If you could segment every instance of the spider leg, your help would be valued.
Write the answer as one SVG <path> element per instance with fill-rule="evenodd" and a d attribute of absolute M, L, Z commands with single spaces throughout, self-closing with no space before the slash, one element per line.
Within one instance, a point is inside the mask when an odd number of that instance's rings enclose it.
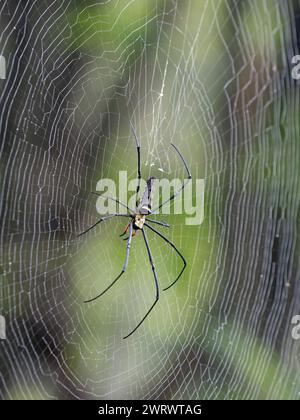
<path fill-rule="evenodd" d="M 125 339 L 132 335 L 141 325 L 145 320 L 153 309 L 159 299 L 159 286 L 156 272 L 152 256 L 147 237 L 146 233 L 143 228 L 142 230 L 143 236 L 146 246 L 149 258 L 149 259 L 152 269 L 155 281 L 156 289 L 156 297 L 154 302 L 150 308 L 139 323 L 138 324 L 129 334 L 122 338 L 124 338 Z"/>
<path fill-rule="evenodd" d="M 152 215 L 154 213 L 170 201 L 172 201 L 175 197 L 179 196 L 178 195 L 185 187 L 190 181 L 192 178 L 190 171 L 185 160 L 183 156 L 177 147 L 177 146 L 172 143 L 171 142 L 171 146 L 175 149 L 184 165 L 188 175 L 188 179 L 184 182 L 183 183 L 181 187 L 175 192 L 166 200 L 159 205 L 156 209 L 152 211 Z"/>
<path fill-rule="evenodd" d="M 125 204 L 121 202 L 117 199 L 113 197 L 103 195 L 92 191 L 91 193 L 98 196 L 99 197 L 103 198 L 104 199 L 108 199 L 113 201 L 117 203 L 128 210 L 129 212 L 133 213 L 135 212 L 131 209 Z"/>
<path fill-rule="evenodd" d="M 137 164 L 138 182 L 136 190 L 136 206 L 138 206 L 138 201 L 137 199 L 140 188 L 141 176 L 141 167 L 140 148 L 140 142 L 137 135 L 135 130 L 130 120 L 130 127 L 136 142 L 137 156 L 138 160 Z"/>
<path fill-rule="evenodd" d="M 106 220 L 116 216 L 121 217 L 131 217 L 131 215 L 129 214 L 117 214 L 117 213 L 115 214 L 109 215 L 101 217 L 98 221 L 84 231 L 78 234 L 77 237 L 79 237 L 83 235 L 94 228 L 95 227 L 100 223 Z"/>
<path fill-rule="evenodd" d="M 173 243 L 166 237 L 158 231 L 146 223 L 144 225 L 148 227 L 151 230 L 159 236 L 173 248 L 180 257 L 182 260 L 184 265 L 182 269 L 176 279 L 167 287 L 162 290 L 164 291 L 170 288 L 178 281 L 181 276 L 187 265 L 186 261 L 182 254 L 181 253 Z"/>
<path fill-rule="evenodd" d="M 134 229 L 132 236 L 133 239 L 135 236 L 136 236 L 138 231 L 135 231 Z M 129 238 L 127 237 L 122 239 L 124 240 L 122 241 L 125 241 Z"/>
<path fill-rule="evenodd" d="M 168 223 L 161 221 L 154 220 L 147 218 L 147 221 L 152 223 L 160 225 L 166 227 L 170 227 L 170 225 Z"/>
<path fill-rule="evenodd" d="M 91 299 L 84 301 L 84 303 L 92 302 L 100 297 L 110 289 L 125 272 L 127 268 L 129 259 L 129 256 L 131 243 L 133 228 L 132 222 L 130 225 L 130 231 L 127 243 L 126 251 L 126 255 L 124 264 L 121 272 L 107 288 L 98 295 Z"/>
<path fill-rule="evenodd" d="M 124 236 L 127 232 L 129 228 L 130 224 L 130 222 L 126 227 L 123 233 L 119 235 L 120 237 Z M 128 239 L 127 237 L 126 239 Z"/>

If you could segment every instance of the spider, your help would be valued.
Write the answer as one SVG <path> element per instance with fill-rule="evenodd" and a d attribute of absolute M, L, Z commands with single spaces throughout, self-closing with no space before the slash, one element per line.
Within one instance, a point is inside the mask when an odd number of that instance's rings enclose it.
<path fill-rule="evenodd" d="M 192 177 L 190 171 L 184 158 L 177 147 L 172 142 L 171 144 L 179 156 L 187 172 L 188 176 L 179 189 L 171 195 L 168 199 L 163 202 L 155 209 L 151 212 L 151 194 L 153 185 L 155 178 L 151 177 L 147 180 L 146 187 L 142 199 L 138 200 L 138 195 L 140 190 L 141 172 L 141 163 L 140 142 L 133 126 L 130 121 L 131 130 L 135 140 L 137 153 L 137 169 L 138 181 L 135 194 L 136 198 L 136 202 L 135 211 L 115 198 L 101 195 L 97 193 L 93 192 L 92 193 L 103 198 L 109 199 L 114 201 L 128 210 L 129 214 L 124 214 L 116 213 L 101 217 L 97 222 L 78 235 L 78 237 L 83 235 L 95 227 L 100 223 L 114 217 L 125 217 L 129 218 L 129 222 L 124 231 L 119 237 L 125 236 L 129 229 L 128 237 L 123 240 L 127 241 L 125 262 L 119 275 L 101 293 L 94 297 L 83 302 L 88 303 L 94 301 L 103 295 L 117 282 L 127 269 L 132 238 L 137 232 L 141 231 L 143 236 L 154 278 L 156 290 L 156 296 L 153 304 L 133 330 L 123 338 L 125 339 L 131 336 L 142 324 L 158 302 L 160 295 L 159 284 L 156 271 L 145 228 L 149 229 L 157 235 L 174 249 L 183 262 L 183 266 L 180 272 L 174 281 L 170 285 L 163 289 L 164 291 L 172 287 L 179 279 L 183 273 L 187 265 L 185 258 L 173 243 L 165 236 L 151 225 L 154 224 L 169 228 L 170 225 L 162 221 L 150 219 L 148 216 L 155 213 L 165 204 L 173 200 L 185 187 Z"/>

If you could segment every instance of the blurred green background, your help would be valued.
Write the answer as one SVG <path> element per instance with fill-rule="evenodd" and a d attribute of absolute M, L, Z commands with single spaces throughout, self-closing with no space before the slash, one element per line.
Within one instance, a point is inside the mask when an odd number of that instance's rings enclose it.
<path fill-rule="evenodd" d="M 1 121 L 2 155 L 0 171 L 3 182 L 1 246 L 1 313 L 7 321 L 7 339 L 1 341 L 0 395 L 2 399 L 255 399 L 299 399 L 299 342 L 292 338 L 292 317 L 300 312 L 299 253 L 299 85 L 291 77 L 291 57 L 298 52 L 298 25 L 299 3 L 290 1 L 156 0 L 29 2 L 4 1 L 1 19 L 1 48 L 7 59 L 7 79 L 0 84 L 2 117 Z M 133 123 L 141 140 L 143 177 L 184 178 L 186 174 L 169 142 L 177 144 L 190 166 L 194 178 L 205 179 L 205 218 L 200 226 L 186 226 L 186 214 L 156 217 L 170 222 L 171 229 L 158 228 L 179 247 L 189 265 L 175 288 L 161 293 L 161 299 L 143 325 L 127 340 L 122 339 L 139 321 L 153 302 L 155 295 L 154 280 L 141 234 L 134 238 L 127 272 L 109 292 L 91 304 L 82 303 L 104 289 L 119 273 L 124 262 L 126 244 L 118 237 L 126 225 L 125 219 L 107 221 L 79 239 L 77 234 L 97 221 L 96 197 L 91 194 L 100 178 L 109 178 L 118 181 L 119 171 L 128 171 L 128 178 L 136 178 L 136 152 L 128 120 Z M 181 268 L 181 261 L 163 241 L 149 232 L 148 237 L 162 288 L 171 283 Z"/>

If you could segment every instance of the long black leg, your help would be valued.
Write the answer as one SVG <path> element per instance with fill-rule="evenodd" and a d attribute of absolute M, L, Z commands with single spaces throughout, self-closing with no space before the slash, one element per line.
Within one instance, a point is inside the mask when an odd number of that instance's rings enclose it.
<path fill-rule="evenodd" d="M 152 211 L 152 215 L 153 214 L 157 211 L 163 206 L 170 201 L 171 201 L 182 191 L 192 178 L 190 171 L 186 162 L 183 156 L 177 147 L 172 142 L 171 144 L 174 149 L 175 149 L 182 161 L 184 165 L 188 175 L 188 179 L 184 182 L 180 188 L 166 200 L 160 204 L 157 208 Z"/>
<path fill-rule="evenodd" d="M 125 236 L 130 226 L 130 222 L 126 227 L 124 231 L 124 232 L 119 235 L 121 237 Z M 128 239 L 127 237 L 126 239 Z"/>
<path fill-rule="evenodd" d="M 119 204 L 125 208 L 129 211 L 134 214 L 135 212 L 131 209 L 125 204 L 121 202 L 117 199 L 112 197 L 103 195 L 95 192 L 90 192 L 93 194 L 104 199 L 108 199 L 113 201 Z"/>
<path fill-rule="evenodd" d="M 124 264 L 121 272 L 109 286 L 97 296 L 91 299 L 84 301 L 84 303 L 92 302 L 100 297 L 110 289 L 125 272 L 127 268 L 128 264 L 130 249 L 132 237 L 133 229 L 133 225 L 131 222 L 130 227 L 130 231 L 127 243 L 126 254 L 125 262 Z"/>
<path fill-rule="evenodd" d="M 79 237 L 83 235 L 94 228 L 95 227 L 100 223 L 106 220 L 116 216 L 121 217 L 131 217 L 131 214 L 120 214 L 116 213 L 116 214 L 109 215 L 101 217 L 97 222 L 88 228 L 84 231 L 78 234 L 77 236 Z"/>
<path fill-rule="evenodd" d="M 156 272 L 152 256 L 147 237 L 146 233 L 143 228 L 142 231 L 147 250 L 154 277 L 155 281 L 156 289 L 156 297 L 154 302 L 150 308 L 142 319 L 138 324 L 127 336 L 123 337 L 125 339 L 132 335 L 141 325 L 145 320 L 153 309 L 159 299 L 159 286 Z"/>
<path fill-rule="evenodd" d="M 178 281 L 181 276 L 187 265 L 185 258 L 183 256 L 173 243 L 166 237 L 158 231 L 146 223 L 144 225 L 146 226 L 155 233 L 159 236 L 165 241 L 173 248 L 183 261 L 184 265 L 181 271 L 175 280 L 167 287 L 163 289 L 164 291 L 170 288 Z"/>
<path fill-rule="evenodd" d="M 147 221 L 152 223 L 160 225 L 166 227 L 170 227 L 170 225 L 165 222 L 161 221 L 154 220 L 150 219 L 147 217 Z"/>
<path fill-rule="evenodd" d="M 136 190 L 136 208 L 138 205 L 138 199 L 137 201 L 139 190 L 140 190 L 141 174 L 141 167 L 140 148 L 140 142 L 137 135 L 135 130 L 131 122 L 130 120 L 130 122 L 131 130 L 135 139 L 136 143 L 137 155 L 138 160 L 137 164 L 138 182 Z"/>

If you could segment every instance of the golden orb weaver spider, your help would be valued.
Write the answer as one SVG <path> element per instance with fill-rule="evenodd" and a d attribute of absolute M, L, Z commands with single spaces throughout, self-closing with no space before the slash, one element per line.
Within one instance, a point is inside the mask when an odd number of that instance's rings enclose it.
<path fill-rule="evenodd" d="M 136 190 L 136 206 L 135 210 L 130 209 L 127 205 L 121 203 L 118 199 L 101 195 L 94 192 L 92 193 L 103 198 L 110 199 L 122 206 L 127 208 L 129 214 L 124 214 L 116 213 L 101 217 L 97 222 L 78 235 L 78 237 L 83 235 L 95 227 L 100 223 L 114 217 L 126 217 L 130 219 L 128 224 L 124 231 L 120 236 L 124 236 L 129 231 L 129 236 L 123 240 L 127 240 L 126 253 L 125 261 L 122 269 L 119 275 L 101 293 L 94 297 L 83 302 L 88 303 L 96 300 L 108 291 L 119 279 L 125 272 L 128 266 L 129 256 L 132 238 L 138 230 L 142 232 L 155 282 L 156 290 L 156 296 L 153 304 L 141 320 L 133 330 L 123 338 L 125 339 L 132 335 L 143 323 L 159 300 L 159 284 L 155 267 L 147 236 L 145 227 L 152 231 L 172 247 L 179 256 L 183 263 L 183 267 L 177 277 L 170 285 L 163 289 L 164 291 L 172 287 L 180 278 L 187 265 L 185 258 L 173 243 L 165 236 L 147 223 L 156 224 L 165 227 L 170 227 L 167 223 L 147 218 L 149 215 L 154 213 L 163 207 L 163 205 L 173 200 L 185 187 L 192 178 L 189 168 L 184 158 L 177 147 L 172 142 L 171 144 L 179 156 L 184 165 L 188 175 L 188 179 L 183 182 L 182 186 L 167 199 L 158 206 L 155 210 L 151 211 L 151 195 L 153 184 L 155 177 L 150 177 L 147 181 L 145 191 L 141 200 L 137 200 L 138 194 L 140 190 L 141 172 L 141 165 L 140 142 L 134 128 L 130 121 L 131 130 L 135 140 L 137 152 L 137 166 L 138 182 Z"/>

